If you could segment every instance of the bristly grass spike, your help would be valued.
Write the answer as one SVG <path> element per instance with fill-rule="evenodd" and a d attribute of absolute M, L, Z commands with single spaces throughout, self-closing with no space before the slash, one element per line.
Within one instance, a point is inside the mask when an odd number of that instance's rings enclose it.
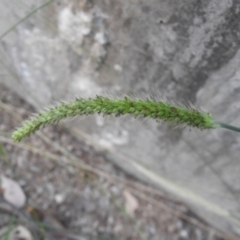
<path fill-rule="evenodd" d="M 158 101 L 147 98 L 148 99 L 137 99 L 126 96 L 122 98 L 110 98 L 97 95 L 95 98 L 77 98 L 72 102 L 62 102 L 58 105 L 42 112 L 32 117 L 23 123 L 21 127 L 16 130 L 12 135 L 13 141 L 20 141 L 36 131 L 41 127 L 51 123 L 55 123 L 65 118 L 71 117 L 88 115 L 97 113 L 97 114 L 121 116 L 129 114 L 136 118 L 142 116 L 145 118 L 150 118 L 168 123 L 175 126 L 186 126 L 195 127 L 201 129 L 214 129 L 218 127 L 226 128 L 227 129 L 240 132 L 240 128 L 235 127 L 230 125 L 215 121 L 210 114 L 197 110 L 190 104 L 187 106 L 183 106 L 163 101 Z"/>

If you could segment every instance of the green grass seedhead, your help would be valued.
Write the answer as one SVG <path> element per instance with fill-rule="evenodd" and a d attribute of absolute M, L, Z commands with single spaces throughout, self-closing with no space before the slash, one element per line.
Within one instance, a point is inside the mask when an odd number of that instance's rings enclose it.
<path fill-rule="evenodd" d="M 128 114 L 135 117 L 141 116 L 157 120 L 161 120 L 172 125 L 183 125 L 192 127 L 196 127 L 200 129 L 213 129 L 218 127 L 222 127 L 237 131 L 238 128 L 230 126 L 226 124 L 215 122 L 210 114 L 197 110 L 191 107 L 176 106 L 176 105 L 160 101 L 160 102 L 152 100 L 137 100 L 126 97 L 119 99 L 111 99 L 106 97 L 96 96 L 96 98 L 91 98 L 85 99 L 81 98 L 69 103 L 61 103 L 57 106 L 51 108 L 29 119 L 11 135 L 14 141 L 20 141 L 24 138 L 37 131 L 40 127 L 48 124 L 57 122 L 64 118 L 98 113 L 98 114 L 119 116 Z"/>

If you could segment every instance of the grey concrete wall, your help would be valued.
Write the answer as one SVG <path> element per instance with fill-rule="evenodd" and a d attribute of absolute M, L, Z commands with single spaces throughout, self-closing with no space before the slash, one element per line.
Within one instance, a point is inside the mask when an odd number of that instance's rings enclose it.
<path fill-rule="evenodd" d="M 190 102 L 207 110 L 218 120 L 240 126 L 240 69 L 240 44 L 240 4 L 238 0 L 180 0 L 116 1 L 110 0 L 82 1 L 55 1 L 39 11 L 20 24 L 12 31 L 1 39 L 1 59 L 0 80 L 36 107 L 40 108 L 61 99 L 68 99 L 74 96 L 84 96 L 111 92 L 115 94 L 156 94 L 160 99 L 164 97 L 180 103 Z M 152 121 L 143 122 L 118 119 L 114 118 L 105 122 L 97 115 L 82 121 L 76 121 L 75 125 L 92 135 L 100 144 L 110 151 L 105 155 L 133 174 L 145 180 L 153 182 L 158 186 L 174 194 L 190 204 L 210 222 L 224 229 L 240 234 L 240 222 L 239 218 L 240 208 L 240 134 L 221 129 L 209 131 L 182 129 L 172 130 L 163 124 Z M 0 35 L 33 9 L 42 4 L 42 0 L 27 0 L 15 1 L 1 0 L 0 5 Z"/>

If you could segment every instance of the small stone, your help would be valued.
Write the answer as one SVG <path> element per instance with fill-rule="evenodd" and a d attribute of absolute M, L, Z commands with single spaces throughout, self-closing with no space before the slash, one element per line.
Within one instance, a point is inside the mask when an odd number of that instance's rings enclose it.
<path fill-rule="evenodd" d="M 119 194 L 120 192 L 120 188 L 117 186 L 112 186 L 110 189 L 111 192 L 115 194 Z"/>
<path fill-rule="evenodd" d="M 40 195 L 42 194 L 44 190 L 43 191 L 43 187 L 39 186 L 41 187 L 37 187 L 36 192 L 39 196 Z"/>
<path fill-rule="evenodd" d="M 113 232 L 116 233 L 117 233 L 121 232 L 123 228 L 122 224 L 119 223 L 115 225 L 113 229 Z"/>
<path fill-rule="evenodd" d="M 86 36 L 90 34 L 91 30 L 90 28 L 86 27 L 82 27 L 81 31 L 82 35 Z"/>
<path fill-rule="evenodd" d="M 122 67 L 120 65 L 116 64 L 114 66 L 114 70 L 118 72 L 122 72 Z"/>
<path fill-rule="evenodd" d="M 48 191 L 51 199 L 52 197 L 53 199 L 53 196 L 55 192 L 55 188 L 53 184 L 49 182 L 50 183 L 46 183 L 45 187 Z"/>
<path fill-rule="evenodd" d="M 109 225 L 113 225 L 114 221 L 114 218 L 111 216 L 109 216 L 107 220 L 107 222 Z"/>
<path fill-rule="evenodd" d="M 200 229 L 196 229 L 195 231 L 196 235 L 196 239 L 199 240 L 203 239 L 203 235 L 201 230 Z"/>
<path fill-rule="evenodd" d="M 97 34 L 96 32 L 95 39 L 99 44 L 104 45 L 108 43 L 108 40 L 106 36 L 103 32 L 98 32 Z"/>
<path fill-rule="evenodd" d="M 181 230 L 183 226 L 183 222 L 180 220 L 176 222 L 178 223 L 176 225 L 177 229 Z"/>
<path fill-rule="evenodd" d="M 22 189 L 19 184 L 15 181 L 7 177 L 3 176 L 1 176 L 0 187 L 1 188 L 3 193 L 2 193 L 5 200 L 10 203 L 15 207 L 17 208 L 21 208 L 25 205 L 26 201 L 26 197 Z"/>
<path fill-rule="evenodd" d="M 30 167 L 30 171 L 34 173 L 39 173 L 40 171 L 41 170 L 37 167 L 32 165 Z"/>
<path fill-rule="evenodd" d="M 182 230 L 181 230 L 179 234 L 181 238 L 187 239 L 189 234 L 188 235 L 188 231 L 184 229 Z"/>
<path fill-rule="evenodd" d="M 33 238 L 29 230 L 23 226 L 19 225 L 20 226 L 15 227 L 10 234 L 9 239 L 16 240 L 32 240 Z"/>
<path fill-rule="evenodd" d="M 60 204 L 64 202 L 65 200 L 65 196 L 61 194 L 56 194 L 54 197 L 55 202 L 58 204 Z"/>
<path fill-rule="evenodd" d="M 21 179 L 18 181 L 18 182 L 21 187 L 22 187 L 26 186 L 27 182 L 25 180 Z"/>
<path fill-rule="evenodd" d="M 156 229 L 154 225 L 152 224 L 151 224 L 148 229 L 151 235 L 155 235 L 156 233 Z"/>

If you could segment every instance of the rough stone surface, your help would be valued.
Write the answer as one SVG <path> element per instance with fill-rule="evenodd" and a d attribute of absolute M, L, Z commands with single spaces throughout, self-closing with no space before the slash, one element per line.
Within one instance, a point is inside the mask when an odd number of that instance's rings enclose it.
<path fill-rule="evenodd" d="M 164 96 L 171 100 L 184 103 L 189 101 L 208 110 L 217 120 L 238 125 L 240 117 L 238 110 L 240 76 L 239 71 L 240 55 L 239 51 L 240 31 L 240 4 L 238 0 L 213 0 L 209 1 L 185 0 L 114 1 L 110 0 L 83 1 L 55 1 L 33 15 L 1 39 L 1 58 L 0 81 L 22 96 L 38 109 L 62 99 L 68 99 L 77 96 L 100 94 L 109 91 L 115 94 L 157 94 L 160 98 Z M 239 174 L 240 170 L 239 157 L 240 150 L 239 146 L 240 138 L 238 133 L 223 130 L 205 131 L 180 129 L 172 130 L 162 124 L 151 121 L 143 122 L 112 119 L 104 123 L 99 115 L 73 123 L 93 136 L 102 145 L 110 150 L 109 159 L 117 162 L 120 166 L 141 178 L 153 182 L 183 199 L 192 205 L 210 221 L 221 227 L 240 234 L 240 224 L 238 216 L 240 209 Z M 0 4 L 0 35 L 33 9 L 42 4 L 42 0 L 27 0 L 14 2 L 2 0 Z"/>

